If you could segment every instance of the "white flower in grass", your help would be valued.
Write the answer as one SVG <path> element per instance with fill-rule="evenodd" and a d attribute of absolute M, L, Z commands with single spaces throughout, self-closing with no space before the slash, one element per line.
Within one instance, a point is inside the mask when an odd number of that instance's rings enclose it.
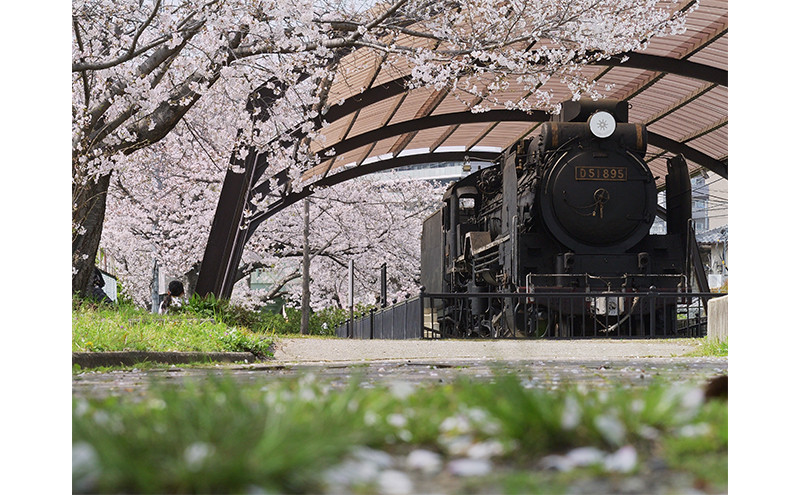
<path fill-rule="evenodd" d="M 386 452 L 361 446 L 353 450 L 351 454 L 352 458 L 358 461 L 371 463 L 376 465 L 378 467 L 384 469 L 391 467 L 393 464 L 392 456 Z"/>
<path fill-rule="evenodd" d="M 583 467 L 602 463 L 605 456 L 605 452 L 593 447 L 581 447 L 571 450 L 566 456 L 567 461 L 573 466 Z"/>
<path fill-rule="evenodd" d="M 371 426 L 377 423 L 378 417 L 378 416 L 375 412 L 371 411 L 366 411 L 364 414 L 364 424 L 367 426 Z"/>
<path fill-rule="evenodd" d="M 98 455 L 93 446 L 86 442 L 78 442 L 72 445 L 72 473 L 73 489 L 77 492 L 91 492 L 96 490 L 95 486 L 101 471 Z"/>
<path fill-rule="evenodd" d="M 406 426 L 408 422 L 405 416 L 396 413 L 388 416 L 387 419 L 387 423 L 396 428 L 402 428 Z"/>
<path fill-rule="evenodd" d="M 190 471 L 199 471 L 203 466 L 207 458 L 211 456 L 215 450 L 213 445 L 203 442 L 195 442 L 187 447 L 184 452 L 184 460 L 187 466 Z"/>
<path fill-rule="evenodd" d="M 661 435 L 658 429 L 648 425 L 643 425 L 639 428 L 638 432 L 641 437 L 650 440 L 657 440 Z"/>
<path fill-rule="evenodd" d="M 631 402 L 630 407 L 630 411 L 638 414 L 644 411 L 645 407 L 645 404 L 643 400 L 639 399 L 635 399 Z"/>
<path fill-rule="evenodd" d="M 110 415 L 105 411 L 99 410 L 94 412 L 93 418 L 96 423 L 101 426 L 106 426 L 110 423 L 111 419 Z"/>
<path fill-rule="evenodd" d="M 459 415 L 446 418 L 440 425 L 440 432 L 447 434 L 452 434 L 457 435 L 467 433 L 471 431 L 471 425 L 467 418 L 463 415 Z"/>
<path fill-rule="evenodd" d="M 317 396 L 315 391 L 310 387 L 308 386 L 304 386 L 299 389 L 298 396 L 301 401 L 308 402 L 312 402 L 316 400 Z"/>
<path fill-rule="evenodd" d="M 412 383 L 404 381 L 396 381 L 389 384 L 389 389 L 392 395 L 396 398 L 400 400 L 404 400 L 413 394 L 416 386 Z"/>
<path fill-rule="evenodd" d="M 348 459 L 343 462 L 325 471 L 322 476 L 323 480 L 328 484 L 336 487 L 335 492 L 345 491 L 340 488 L 349 485 L 371 483 L 378 477 L 380 471 L 376 463 L 358 461 L 352 459 Z"/>
<path fill-rule="evenodd" d="M 87 413 L 90 409 L 90 406 L 87 400 L 83 399 L 80 399 L 76 401 L 73 413 L 76 417 L 80 417 Z"/>
<path fill-rule="evenodd" d="M 489 415 L 487 411 L 483 409 L 477 408 L 471 408 L 466 411 L 466 415 L 469 420 L 474 424 L 483 424 L 489 420 Z"/>
<path fill-rule="evenodd" d="M 448 463 L 448 471 L 457 476 L 465 477 L 484 476 L 490 473 L 492 469 L 492 465 L 491 462 L 485 459 L 474 459 L 466 458 L 464 459 L 457 459 Z"/>
<path fill-rule="evenodd" d="M 688 420 L 694 417 L 702 406 L 705 399 L 703 390 L 697 387 L 693 387 L 683 392 L 681 400 L 681 405 L 683 409 L 681 416 L 686 418 Z"/>
<path fill-rule="evenodd" d="M 570 471 L 577 467 L 584 467 L 602 464 L 606 454 L 602 451 L 594 447 L 581 447 L 572 450 L 565 455 L 550 455 L 541 459 L 540 466 L 544 469 L 552 469 L 563 472 Z"/>
<path fill-rule="evenodd" d="M 709 424 L 705 423 L 701 423 L 697 424 L 692 424 L 686 425 L 682 427 L 677 431 L 677 435 L 683 437 L 692 437 L 703 436 L 707 435 L 711 433 L 711 428 Z"/>
<path fill-rule="evenodd" d="M 605 414 L 596 417 L 594 421 L 595 426 L 604 438 L 607 441 L 615 445 L 621 445 L 625 439 L 626 431 L 625 425 L 614 415 L 609 414 Z"/>
<path fill-rule="evenodd" d="M 379 493 L 389 495 L 401 495 L 408 494 L 413 492 L 413 483 L 409 477 L 404 472 L 393 470 L 388 470 L 380 473 L 377 481 Z"/>
<path fill-rule="evenodd" d="M 634 447 L 630 445 L 624 446 L 614 453 L 607 456 L 604 461 L 604 466 L 606 471 L 613 472 L 629 473 L 633 471 L 636 466 L 637 460 L 637 453 Z"/>
<path fill-rule="evenodd" d="M 456 456 L 466 455 L 470 448 L 474 443 L 474 438 L 470 435 L 460 435 L 453 437 L 439 437 L 439 443 L 449 455 Z"/>
<path fill-rule="evenodd" d="M 483 442 L 475 443 L 468 448 L 466 453 L 468 457 L 475 459 L 487 459 L 504 454 L 506 450 L 502 443 L 496 440 L 490 440 Z"/>
<path fill-rule="evenodd" d="M 408 454 L 406 461 L 406 468 L 413 470 L 418 470 L 430 474 L 436 473 L 441 470 L 442 462 L 441 456 L 437 453 L 427 450 L 421 449 L 417 449 Z"/>
<path fill-rule="evenodd" d="M 561 423 L 563 430 L 571 430 L 575 428 L 579 425 L 581 416 L 581 407 L 577 400 L 572 396 L 568 396 L 565 400 L 564 408 L 562 412 Z"/>
<path fill-rule="evenodd" d="M 393 461 L 391 455 L 385 452 L 361 446 L 353 450 L 344 461 L 324 471 L 322 476 L 324 481 L 331 486 L 332 492 L 349 492 L 344 487 L 361 484 L 370 484 L 376 482 L 383 471 L 392 467 Z"/>

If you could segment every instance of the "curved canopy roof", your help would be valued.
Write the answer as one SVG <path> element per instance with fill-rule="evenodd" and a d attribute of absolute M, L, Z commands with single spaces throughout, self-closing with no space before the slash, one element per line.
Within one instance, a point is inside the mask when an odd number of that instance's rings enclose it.
<path fill-rule="evenodd" d="M 472 113 L 468 104 L 488 104 L 451 89 L 407 88 L 410 67 L 387 63 L 378 53 L 365 47 L 343 57 L 326 101 L 338 103 L 322 110 L 326 126 L 321 129 L 321 138 L 311 142 L 311 149 L 321 157 L 318 165 L 304 173 L 308 184 L 299 191 L 271 191 L 272 178 L 286 184 L 289 171 L 285 170 L 253 187 L 252 178 L 260 177 L 267 165 L 263 154 L 253 159 L 255 167 L 248 179 L 241 174 L 228 174 L 197 283 L 197 292 L 230 295 L 234 273 L 244 245 L 261 222 L 282 209 L 312 194 L 314 187 L 331 185 L 374 172 L 417 163 L 456 161 L 466 158 L 492 161 L 519 139 L 536 137 L 541 124 L 551 117 L 542 110 L 531 111 L 509 110 L 497 105 L 484 112 Z M 704 167 L 727 179 L 728 137 L 728 9 L 727 0 L 701 0 L 699 7 L 688 14 L 685 33 L 651 40 L 646 50 L 630 53 L 581 69 L 604 89 L 605 97 L 630 102 L 629 121 L 648 125 L 648 146 L 646 159 L 660 186 L 667 172 L 667 159 L 682 152 L 693 174 Z M 241 216 L 244 198 L 239 196 L 265 193 L 276 201 L 244 221 Z M 554 79 L 541 88 L 552 91 L 555 102 L 571 99 L 571 91 Z M 529 95 L 522 87 L 510 85 L 504 98 L 516 101 Z M 673 8 L 688 9 L 697 0 L 687 0 Z"/>
<path fill-rule="evenodd" d="M 329 124 L 321 131 L 325 138 L 312 142 L 312 150 L 324 157 L 322 163 L 307 173 L 317 180 L 345 171 L 352 176 L 414 163 L 459 160 L 466 156 L 476 159 L 491 159 L 521 138 L 537 136 L 541 122 L 550 118 L 545 111 L 524 112 L 504 109 L 496 104 L 489 112 L 471 113 L 463 100 L 474 102 L 471 96 L 446 89 L 406 88 L 409 69 L 386 64 L 380 55 L 367 49 L 361 49 L 344 58 L 327 100 L 340 103 L 327 109 L 324 118 Z M 728 6 L 726 0 L 704 0 L 687 16 L 685 33 L 652 39 L 646 50 L 627 54 L 583 69 L 599 84 L 607 98 L 626 100 L 630 103 L 629 121 L 646 124 L 649 132 L 647 158 L 650 168 L 662 184 L 667 171 L 666 158 L 683 152 L 692 173 L 704 167 L 727 178 L 728 100 L 727 76 L 728 28 Z M 553 92 L 555 101 L 569 100 L 572 94 L 560 82 L 552 80 L 543 87 Z M 509 98 L 525 97 L 523 90 L 512 85 L 507 92 Z M 677 6 L 680 10 L 694 4 L 693 0 Z"/>

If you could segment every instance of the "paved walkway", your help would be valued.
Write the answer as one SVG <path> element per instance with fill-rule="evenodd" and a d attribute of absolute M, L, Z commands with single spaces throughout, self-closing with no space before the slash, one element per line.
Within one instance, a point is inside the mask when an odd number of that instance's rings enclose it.
<path fill-rule="evenodd" d="M 658 357 L 676 357 L 683 356 L 698 348 L 700 342 L 692 339 L 668 340 L 490 340 L 437 340 L 433 341 L 413 340 L 363 340 L 295 338 L 280 340 L 276 343 L 274 357 L 276 362 L 318 362 L 392 360 L 437 360 L 486 359 L 508 361 L 539 359 L 570 359 L 583 360 Z"/>
<path fill-rule="evenodd" d="M 698 342 L 690 339 L 670 340 L 571 340 L 555 341 L 533 340 L 363 340 L 308 338 L 277 339 L 274 345 L 274 357 L 266 361 L 275 363 L 332 362 L 357 362 L 381 360 L 429 360 L 445 362 L 455 360 L 491 360 L 512 361 L 536 359 L 608 359 L 654 357 L 673 357 L 682 356 L 697 348 Z M 119 366 L 130 366 L 143 362 L 154 362 L 172 364 L 183 364 L 201 361 L 228 363 L 258 361 L 252 353 L 157 352 L 127 351 L 123 352 L 78 352 L 72 354 L 72 362 L 84 368 Z"/>

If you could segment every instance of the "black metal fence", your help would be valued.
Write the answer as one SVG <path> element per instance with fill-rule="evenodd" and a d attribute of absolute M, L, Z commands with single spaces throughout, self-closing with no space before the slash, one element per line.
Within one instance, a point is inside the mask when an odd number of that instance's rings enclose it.
<path fill-rule="evenodd" d="M 542 338 L 546 339 L 573 338 L 646 338 L 703 337 L 707 331 L 707 301 L 726 294 L 705 292 L 699 293 L 649 291 L 645 292 L 556 292 L 457 294 L 444 293 L 430 294 L 426 293 L 398 304 L 372 312 L 337 328 L 337 336 L 362 339 L 427 339 L 471 337 L 480 338 Z M 494 308 L 489 319 L 482 310 L 473 315 L 471 308 Z"/>
<path fill-rule="evenodd" d="M 368 314 L 339 326 L 336 330 L 336 336 L 344 338 L 367 339 L 417 339 L 423 337 L 421 331 L 422 323 L 420 297 L 414 297 L 388 307 L 377 310 L 373 310 Z"/>

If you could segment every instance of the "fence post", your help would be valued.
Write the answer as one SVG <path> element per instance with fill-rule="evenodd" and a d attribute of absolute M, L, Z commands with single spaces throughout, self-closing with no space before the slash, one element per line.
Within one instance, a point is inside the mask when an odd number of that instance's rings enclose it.
<path fill-rule="evenodd" d="M 653 337 L 655 336 L 655 325 L 656 321 L 655 306 L 655 286 L 650 286 L 648 295 L 650 300 L 649 304 L 650 312 L 650 336 Z"/>
<path fill-rule="evenodd" d="M 369 324 L 370 332 L 370 339 L 371 341 L 374 337 L 374 318 L 375 308 L 370 308 Z"/>
<path fill-rule="evenodd" d="M 420 288 L 419 298 L 420 310 L 420 317 L 419 321 L 420 325 L 420 339 L 424 339 L 425 335 L 424 318 L 424 306 L 425 288 L 424 286 Z"/>

